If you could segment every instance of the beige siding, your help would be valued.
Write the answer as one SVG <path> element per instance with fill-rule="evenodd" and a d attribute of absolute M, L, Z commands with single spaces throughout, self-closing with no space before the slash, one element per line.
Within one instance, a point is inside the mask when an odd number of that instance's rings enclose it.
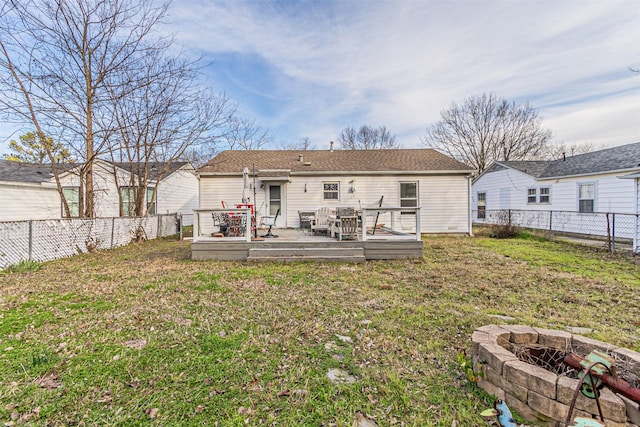
<path fill-rule="evenodd" d="M 285 227 L 299 228 L 298 210 L 314 210 L 324 206 L 332 208 L 341 207 L 349 207 L 374 206 L 380 198 L 384 195 L 384 206 L 400 206 L 400 182 L 419 182 L 419 205 L 423 208 L 421 214 L 421 229 L 423 233 L 453 232 L 460 233 L 468 233 L 468 181 L 463 175 L 447 176 L 421 176 L 409 175 L 387 176 L 354 176 L 344 175 L 336 177 L 302 176 L 291 176 L 289 182 L 284 183 L 284 190 L 283 194 L 286 199 Z M 242 177 L 207 177 L 200 177 L 200 208 L 205 209 L 221 207 L 221 200 L 225 200 L 230 207 L 240 202 L 242 193 Z M 323 182 L 339 182 L 339 200 L 323 200 L 323 186 Z M 262 181 L 256 179 L 258 216 L 264 213 L 265 188 L 260 188 Z"/>
<path fill-rule="evenodd" d="M 157 190 L 157 213 L 175 213 L 190 214 L 199 207 L 198 196 L 198 178 L 191 172 L 187 170 L 179 170 L 161 181 Z"/>
<path fill-rule="evenodd" d="M 129 175 L 123 171 L 119 169 L 118 181 L 117 185 L 113 173 L 112 166 L 106 163 L 100 162 L 96 162 L 94 166 L 94 182 L 95 204 L 95 213 L 97 217 L 110 217 L 119 216 L 119 203 L 118 186 L 129 186 Z M 61 184 L 63 187 L 70 186 L 79 186 L 79 176 L 72 174 L 66 174 L 61 177 Z"/>
<path fill-rule="evenodd" d="M 0 221 L 12 221 L 21 220 L 61 218 L 61 208 L 60 201 L 56 187 L 45 187 L 38 184 L 8 183 L 4 183 L 0 185 Z"/>
<path fill-rule="evenodd" d="M 436 176 L 423 179 L 420 186 L 421 224 L 423 233 L 468 233 L 468 218 L 469 213 L 468 200 L 468 182 L 464 177 L 446 176 Z"/>

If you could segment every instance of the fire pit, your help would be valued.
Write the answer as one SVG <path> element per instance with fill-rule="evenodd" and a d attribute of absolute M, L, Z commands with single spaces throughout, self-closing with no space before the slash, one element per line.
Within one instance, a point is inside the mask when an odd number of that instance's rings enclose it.
<path fill-rule="evenodd" d="M 634 387 L 639 387 L 640 377 L 640 353 L 568 332 L 517 325 L 488 325 L 477 329 L 472 335 L 472 355 L 475 369 L 483 372 L 479 384 L 484 390 L 504 401 L 526 419 L 542 426 L 563 427 L 578 385 L 577 372 L 561 363 L 565 354 L 571 352 L 583 357 L 595 350 L 607 353 L 614 359 L 619 372 L 625 373 L 627 381 Z M 607 427 L 638 427 L 640 423 L 640 412 L 637 403 L 606 388 L 600 392 L 599 401 Z M 575 402 L 573 416 L 600 418 L 596 401 L 580 394 Z"/>

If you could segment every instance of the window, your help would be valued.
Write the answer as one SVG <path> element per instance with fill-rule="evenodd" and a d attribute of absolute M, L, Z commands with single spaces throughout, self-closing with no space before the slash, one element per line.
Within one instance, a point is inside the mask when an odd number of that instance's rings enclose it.
<path fill-rule="evenodd" d="M 535 188 L 529 188 L 528 190 L 527 203 L 530 204 L 535 204 L 537 201 L 537 189 Z"/>
<path fill-rule="evenodd" d="M 147 213 L 151 215 L 155 215 L 156 213 L 156 199 L 154 199 L 154 187 L 147 187 Z"/>
<path fill-rule="evenodd" d="M 323 186 L 324 200 L 339 200 L 339 183 L 337 182 L 325 182 L 327 183 L 323 183 Z"/>
<path fill-rule="evenodd" d="M 578 184 L 578 208 L 579 212 L 594 212 L 595 202 L 595 184 L 590 183 L 588 184 Z"/>
<path fill-rule="evenodd" d="M 63 187 L 63 194 L 68 206 L 70 213 L 71 217 L 79 217 L 79 187 Z M 61 201 L 62 217 L 66 217 L 66 213 L 64 209 L 64 205 Z"/>
<path fill-rule="evenodd" d="M 550 188 L 548 187 L 541 187 L 540 190 L 540 198 L 539 203 L 550 203 Z"/>
<path fill-rule="evenodd" d="M 133 187 L 120 187 L 121 201 L 121 216 L 134 216 L 135 210 L 135 195 Z"/>
<path fill-rule="evenodd" d="M 482 192 L 477 194 L 477 218 L 480 219 L 486 219 L 486 192 Z"/>
<path fill-rule="evenodd" d="M 418 207 L 418 199 L 417 182 L 406 182 L 404 183 L 400 183 L 400 207 Z"/>

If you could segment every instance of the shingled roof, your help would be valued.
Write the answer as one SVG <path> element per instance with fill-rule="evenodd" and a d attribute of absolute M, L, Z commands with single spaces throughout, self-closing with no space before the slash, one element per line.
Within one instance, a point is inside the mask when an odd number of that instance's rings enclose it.
<path fill-rule="evenodd" d="M 156 180 L 161 172 L 163 173 L 162 178 L 166 178 L 174 172 L 183 167 L 191 164 L 188 162 L 184 162 L 174 161 L 169 164 L 167 168 L 167 162 L 148 162 L 149 176 L 148 175 L 149 180 Z M 132 164 L 128 163 L 115 163 L 116 166 L 122 169 L 130 172 Z M 134 171 L 136 169 L 134 164 Z"/>
<path fill-rule="evenodd" d="M 639 169 L 640 169 L 640 142 L 637 143 L 614 147 L 589 153 L 568 157 L 564 160 L 551 161 L 541 178 L 551 178 L 567 176 L 590 174 Z"/>
<path fill-rule="evenodd" d="M 49 182 L 53 177 L 51 164 L 36 164 L 16 162 L 7 160 L 0 160 L 0 181 L 36 183 Z M 59 166 L 60 169 L 66 169 L 62 166 Z"/>
<path fill-rule="evenodd" d="M 245 166 L 252 169 L 254 164 L 257 171 L 289 171 L 293 176 L 308 173 L 336 173 L 340 172 L 355 173 L 408 173 L 441 173 L 445 172 L 456 173 L 469 173 L 474 172 L 472 168 L 432 149 L 381 149 L 377 150 L 306 150 L 302 151 L 294 150 L 237 150 L 223 151 L 197 171 L 202 175 L 219 175 L 240 174 Z"/>
<path fill-rule="evenodd" d="M 51 164 L 37 164 L 17 162 L 5 160 L 0 160 L 0 181 L 34 183 L 41 183 L 53 180 L 53 174 Z M 160 172 L 165 169 L 166 162 L 149 162 L 149 180 L 156 180 Z M 186 165 L 190 165 L 190 162 L 172 162 L 167 170 L 163 173 L 163 179 L 167 177 L 172 173 Z M 68 171 L 79 165 L 65 164 L 57 165 L 59 173 Z M 116 166 L 124 170 L 129 171 L 130 167 L 130 163 L 115 163 Z"/>
<path fill-rule="evenodd" d="M 614 147 L 580 155 L 571 156 L 564 159 L 549 161 L 505 161 L 496 163 L 524 172 L 539 179 L 545 179 L 571 176 L 586 175 L 620 171 L 629 171 L 640 170 L 640 142 Z"/>
<path fill-rule="evenodd" d="M 533 176 L 537 178 L 541 177 L 545 172 L 549 165 L 549 161 L 504 161 L 498 163 L 500 164 L 515 169 Z"/>

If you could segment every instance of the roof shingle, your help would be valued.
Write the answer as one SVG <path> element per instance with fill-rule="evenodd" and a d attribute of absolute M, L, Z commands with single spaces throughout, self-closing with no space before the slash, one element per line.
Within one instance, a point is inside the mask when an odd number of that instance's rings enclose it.
<path fill-rule="evenodd" d="M 293 175 L 308 172 L 418 172 L 428 172 L 447 171 L 472 173 L 472 168 L 432 149 L 379 149 L 377 150 L 303 150 L 231 150 L 222 152 L 198 170 L 200 174 L 240 174 L 245 166 L 251 168 L 255 165 L 256 170 L 289 169 Z"/>
<path fill-rule="evenodd" d="M 503 161 L 497 163 L 523 172 L 540 179 L 593 174 L 617 171 L 640 169 L 640 142 L 621 146 L 614 147 L 584 154 L 567 157 L 564 159 L 549 161 Z"/>

